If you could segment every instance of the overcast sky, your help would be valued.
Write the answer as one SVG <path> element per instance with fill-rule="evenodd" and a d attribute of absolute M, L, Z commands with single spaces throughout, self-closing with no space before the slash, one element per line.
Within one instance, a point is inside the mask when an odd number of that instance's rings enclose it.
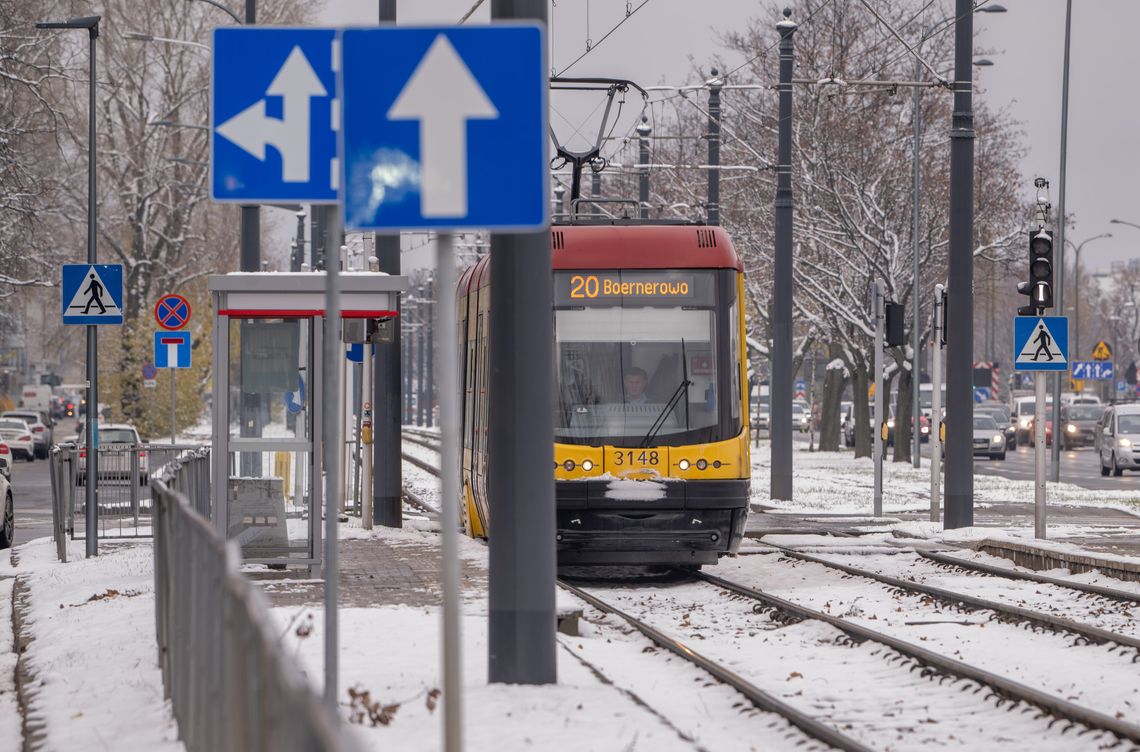
<path fill-rule="evenodd" d="M 1068 235 L 1075 243 L 1109 231 L 1114 237 L 1090 242 L 1081 254 L 1084 267 L 1107 269 L 1110 262 L 1140 256 L 1140 229 L 1108 223 L 1112 217 L 1140 223 L 1137 179 L 1140 175 L 1140 155 L 1137 147 L 1138 95 L 1129 71 L 1140 70 L 1140 48 L 1135 39 L 1140 23 L 1140 3 L 1135 0 L 1089 0 L 1075 3 L 1072 33 L 1066 210 L 1077 222 Z M 553 62 L 560 70 L 585 50 L 587 6 L 589 10 L 589 36 L 597 46 L 571 70 L 571 74 L 630 78 L 644 85 L 692 82 L 694 62 L 705 69 L 714 58 L 725 54 L 717 39 L 720 31 L 739 27 L 763 10 L 763 0 L 650 0 L 602 43 L 598 40 L 623 17 L 627 3 L 617 0 L 558 0 L 552 19 Z M 978 70 L 979 96 L 994 108 L 1009 106 L 1022 124 L 1029 151 L 1022 165 L 1026 197 L 1033 195 L 1032 178 L 1039 175 L 1050 180 L 1055 210 L 1059 199 L 1060 136 L 1065 0 L 1001 0 L 1007 14 L 977 14 L 978 45 L 996 65 Z M 455 23 L 475 0 L 399 0 L 399 23 Z M 322 21 L 331 25 L 370 24 L 376 20 L 376 0 L 329 0 Z M 489 21 L 489 0 L 473 14 L 472 21 Z M 916 10 L 924 4 L 914 0 Z"/>

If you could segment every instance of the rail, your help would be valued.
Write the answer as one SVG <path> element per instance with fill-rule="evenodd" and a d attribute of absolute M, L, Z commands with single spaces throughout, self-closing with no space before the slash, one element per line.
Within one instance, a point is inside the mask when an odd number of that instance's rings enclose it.
<path fill-rule="evenodd" d="M 263 594 L 239 571 L 240 553 L 235 542 L 222 540 L 201 510 L 209 504 L 209 449 L 186 452 L 151 475 L 150 484 L 154 499 L 155 604 L 158 657 L 166 696 L 171 702 L 181 738 L 189 752 L 359 752 L 359 746 L 333 712 L 320 699 L 282 648 Z"/>

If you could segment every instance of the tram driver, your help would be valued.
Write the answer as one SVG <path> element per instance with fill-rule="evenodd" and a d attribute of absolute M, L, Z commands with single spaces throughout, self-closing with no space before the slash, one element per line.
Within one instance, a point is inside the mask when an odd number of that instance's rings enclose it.
<path fill-rule="evenodd" d="M 649 402 L 648 398 L 645 391 L 649 382 L 648 376 L 645 370 L 639 367 L 634 366 L 626 370 L 623 378 L 625 394 L 625 402 L 629 404 L 644 404 Z"/>

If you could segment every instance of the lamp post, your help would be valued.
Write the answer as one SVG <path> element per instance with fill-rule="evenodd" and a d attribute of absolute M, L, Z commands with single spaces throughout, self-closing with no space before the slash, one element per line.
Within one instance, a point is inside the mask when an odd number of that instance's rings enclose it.
<path fill-rule="evenodd" d="M 87 558 L 98 555 L 97 499 L 98 460 L 96 422 L 98 418 L 98 365 L 97 326 L 88 324 L 86 335 L 87 353 L 86 374 L 88 385 L 86 424 L 87 468 L 87 481 L 85 485 L 85 547 Z M 95 94 L 96 86 L 96 40 L 99 35 L 100 16 L 72 18 L 68 21 L 36 23 L 36 27 L 42 29 L 82 29 L 87 31 L 89 36 L 89 94 L 87 264 L 95 265 L 97 257 L 96 158 Z"/>
<path fill-rule="evenodd" d="M 918 430 L 920 411 L 920 388 L 921 376 L 919 363 L 921 323 L 920 312 L 920 290 L 919 249 L 921 194 L 920 152 L 922 119 L 921 114 L 921 87 L 915 86 L 913 90 L 913 117 L 914 125 L 913 148 L 913 175 L 912 292 L 913 321 L 912 326 L 912 425 L 911 433 L 912 447 L 912 463 L 915 468 L 920 467 L 920 434 Z M 948 17 L 927 28 L 915 47 L 916 52 L 932 35 L 932 29 L 938 29 L 953 17 Z M 972 12 L 1004 13 L 1007 9 L 998 3 L 977 8 Z M 919 81 L 922 75 L 922 61 L 916 54 L 915 67 L 915 81 Z M 983 58 L 974 61 L 973 65 L 981 67 L 994 65 L 992 61 Z"/>
<path fill-rule="evenodd" d="M 1074 267 L 1074 298 L 1073 303 L 1075 323 L 1074 328 L 1073 346 L 1071 352 L 1079 356 L 1081 352 L 1080 345 L 1080 302 L 1081 298 L 1079 286 L 1080 282 L 1080 255 L 1084 245 L 1098 239 L 1114 237 L 1111 233 L 1104 233 L 1087 239 L 1078 244 L 1073 244 L 1071 240 L 1067 241 L 1074 249 L 1075 256 Z"/>

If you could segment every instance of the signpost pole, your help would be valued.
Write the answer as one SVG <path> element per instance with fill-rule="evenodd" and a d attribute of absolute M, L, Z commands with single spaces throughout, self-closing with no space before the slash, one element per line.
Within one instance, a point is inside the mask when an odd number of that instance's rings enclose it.
<path fill-rule="evenodd" d="M 1046 489 L 1045 466 L 1046 442 L 1045 411 L 1047 373 L 1039 371 L 1035 373 L 1035 439 L 1035 499 L 1034 516 L 1035 538 L 1042 539 L 1046 538 Z M 1057 426 L 1054 424 L 1054 446 L 1057 442 Z M 1057 378 L 1062 378 L 1063 374 L 1058 373 Z"/>
<path fill-rule="evenodd" d="M 177 369 L 172 367 L 170 369 L 170 397 L 171 401 L 170 416 L 170 422 L 171 428 L 170 441 L 171 445 L 175 445 L 176 419 L 176 377 Z"/>
<path fill-rule="evenodd" d="M 873 377 L 875 406 L 873 448 L 874 481 L 873 502 L 873 514 L 876 518 L 882 515 L 882 495 L 884 442 L 883 431 L 886 425 L 885 411 L 885 400 L 883 379 L 884 353 L 884 305 L 881 283 L 876 280 L 872 285 L 872 314 L 875 331 Z"/>
<path fill-rule="evenodd" d="M 930 520 L 936 522 L 940 519 L 941 449 L 941 439 L 942 421 L 941 411 L 942 365 L 942 344 L 943 296 L 945 287 L 939 283 L 935 288 L 933 325 L 931 378 L 932 384 L 931 430 L 930 449 L 931 454 L 930 473 L 931 482 L 930 501 Z"/>
<path fill-rule="evenodd" d="M 336 710 L 338 693 L 338 518 L 343 498 L 342 474 L 343 410 L 338 409 L 342 384 L 341 369 L 345 359 L 342 341 L 339 284 L 339 258 L 334 257 L 325 264 L 326 288 L 323 351 L 324 362 L 323 393 L 323 423 L 325 527 L 324 552 L 324 684 L 323 699 L 330 708 Z M 339 248 L 339 224 L 335 220 L 326 224 L 326 247 Z M 319 457 L 315 467 L 321 468 Z"/>

